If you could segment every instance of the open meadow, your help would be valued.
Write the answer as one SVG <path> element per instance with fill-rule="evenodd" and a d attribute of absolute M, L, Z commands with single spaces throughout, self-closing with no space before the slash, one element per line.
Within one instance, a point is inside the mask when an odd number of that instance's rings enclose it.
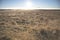
<path fill-rule="evenodd" d="M 60 40 L 60 10 L 20 10 L 6 9 L 0 9 L 0 40 Z"/>

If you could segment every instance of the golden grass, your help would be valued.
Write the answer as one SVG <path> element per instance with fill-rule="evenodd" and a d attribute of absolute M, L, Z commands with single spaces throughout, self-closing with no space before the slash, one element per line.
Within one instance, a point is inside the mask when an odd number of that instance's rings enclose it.
<path fill-rule="evenodd" d="M 6 11 L 8 10 L 2 10 L 4 11 L 0 11 L 0 40 L 60 40 L 60 10 L 10 10 Z"/>

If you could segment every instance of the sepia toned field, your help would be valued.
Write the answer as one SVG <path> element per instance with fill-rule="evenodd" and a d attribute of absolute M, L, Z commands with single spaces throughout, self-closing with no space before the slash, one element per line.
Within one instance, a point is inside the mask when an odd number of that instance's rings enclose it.
<path fill-rule="evenodd" d="M 10 9 L 12 10 L 8 9 L 0 9 L 0 40 L 60 40 L 60 10 L 16 10 Z"/>

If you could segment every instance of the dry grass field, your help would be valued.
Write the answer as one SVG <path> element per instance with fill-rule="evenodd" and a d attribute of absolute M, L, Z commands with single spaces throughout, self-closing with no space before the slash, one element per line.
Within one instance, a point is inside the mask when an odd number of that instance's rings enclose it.
<path fill-rule="evenodd" d="M 6 9 L 6 10 L 4 9 L 0 9 L 0 40 L 60 40 L 60 10 L 10 10 Z"/>

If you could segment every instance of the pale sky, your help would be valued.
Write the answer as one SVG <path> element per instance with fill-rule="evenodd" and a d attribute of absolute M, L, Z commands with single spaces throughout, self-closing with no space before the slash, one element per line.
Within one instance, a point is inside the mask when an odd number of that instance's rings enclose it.
<path fill-rule="evenodd" d="M 0 8 L 60 8 L 60 2 L 59 4 L 60 1 L 58 0 L 0 0 Z"/>

